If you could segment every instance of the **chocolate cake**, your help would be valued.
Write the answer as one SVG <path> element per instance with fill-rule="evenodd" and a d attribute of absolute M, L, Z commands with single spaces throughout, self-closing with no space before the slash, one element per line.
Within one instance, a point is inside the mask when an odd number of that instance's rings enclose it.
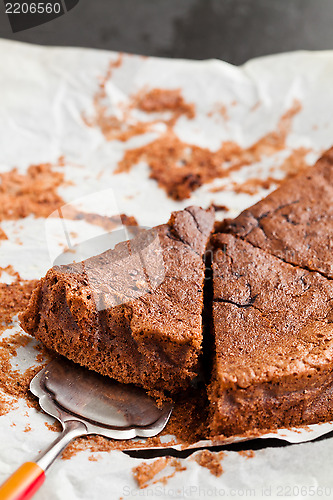
<path fill-rule="evenodd" d="M 300 175 L 284 183 L 281 187 L 253 206 L 245 210 L 235 219 L 224 224 L 223 230 L 234 234 L 280 258 L 285 261 L 307 269 L 317 271 L 329 278 L 333 278 L 333 260 L 332 256 L 333 234 L 333 148 L 330 148 L 317 162 L 314 167 L 308 169 L 308 173 Z"/>
<path fill-rule="evenodd" d="M 231 435 L 249 431 L 312 423 L 333 418 L 333 282 L 319 274 L 289 264 L 263 250 L 256 247 L 229 234 L 219 234 L 214 237 L 213 278 L 213 326 L 215 342 L 215 356 L 212 380 L 208 391 L 210 402 L 210 430 L 213 435 Z"/>
<path fill-rule="evenodd" d="M 134 239 L 119 244 L 112 250 L 78 263 L 53 267 L 39 282 L 33 293 L 28 307 L 20 317 L 21 324 L 25 331 L 34 336 L 48 347 L 78 363 L 121 382 L 140 385 L 150 390 L 165 390 L 173 392 L 187 386 L 197 373 L 198 357 L 201 352 L 203 292 L 205 269 L 203 258 L 214 221 L 214 211 L 193 207 L 173 213 L 168 223 L 146 231 L 140 231 Z"/>

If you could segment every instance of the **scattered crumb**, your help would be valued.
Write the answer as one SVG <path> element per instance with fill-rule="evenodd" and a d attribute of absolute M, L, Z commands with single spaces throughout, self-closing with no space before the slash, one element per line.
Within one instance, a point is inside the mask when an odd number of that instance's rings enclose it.
<path fill-rule="evenodd" d="M 158 436 L 137 441 L 121 440 L 112 440 L 96 435 L 82 437 L 78 438 L 68 446 L 61 457 L 66 460 L 71 458 L 81 451 L 88 450 L 94 453 L 116 450 L 137 449 L 146 449 L 158 447 L 170 447 L 176 444 L 175 438 L 171 438 L 166 442 L 163 436 L 175 436 L 177 441 L 183 444 L 184 448 L 203 439 L 207 439 L 207 410 L 208 406 L 206 393 L 204 389 L 193 390 L 189 389 L 186 395 L 182 394 L 179 401 L 174 400 L 174 408 L 169 421 L 164 429 Z"/>
<path fill-rule="evenodd" d="M 164 484 L 178 472 L 186 470 L 186 467 L 182 466 L 180 460 L 174 458 L 166 457 L 155 460 L 152 462 L 144 462 L 138 466 L 132 469 L 133 471 L 133 475 L 140 489 L 146 488 L 148 486 L 160 482 Z M 152 481 L 156 476 L 160 472 L 168 466 L 174 467 L 174 470 L 171 474 Z"/>
<path fill-rule="evenodd" d="M 147 113 L 162 112 L 172 112 L 172 117 L 164 122 L 169 126 L 173 126 L 181 115 L 183 115 L 192 120 L 195 116 L 195 108 L 194 104 L 185 101 L 181 93 L 181 89 L 165 89 L 156 88 L 149 90 L 142 90 L 132 97 L 132 102 L 131 106 Z"/>
<path fill-rule="evenodd" d="M 159 137 L 147 145 L 137 148 L 126 150 L 123 158 L 119 163 L 115 173 L 129 172 L 133 166 L 142 161 L 146 162 L 150 169 L 150 178 L 156 180 L 159 186 L 164 189 L 169 197 L 179 201 L 190 197 L 191 193 L 205 183 L 211 182 L 215 179 L 226 177 L 232 172 L 239 170 L 243 167 L 259 161 L 266 156 L 270 156 L 284 149 L 286 145 L 286 139 L 291 129 L 293 118 L 301 111 L 301 104 L 296 100 L 292 107 L 280 118 L 276 130 L 268 133 L 249 148 L 242 148 L 233 141 L 224 142 L 218 150 L 214 151 L 181 141 L 170 127 Z"/>
<path fill-rule="evenodd" d="M 308 169 L 309 165 L 306 160 L 306 156 L 310 153 L 310 149 L 304 147 L 300 147 L 293 150 L 289 156 L 285 159 L 283 163 L 280 167 L 286 174 L 286 178 L 291 178 L 299 174 L 304 172 Z"/>
<path fill-rule="evenodd" d="M 56 421 L 52 424 L 47 423 L 49 422 L 44 422 L 45 426 L 49 429 L 48 430 L 59 433 L 60 432 L 62 431 L 62 425 L 57 421 Z"/>
<path fill-rule="evenodd" d="M 93 213 L 83 212 L 77 209 L 72 205 L 68 204 L 63 207 L 59 208 L 59 214 L 62 218 L 72 220 L 83 220 L 88 223 L 96 225 L 103 228 L 107 231 L 110 231 L 122 225 L 127 226 L 138 226 L 138 223 L 134 216 L 129 216 L 123 213 L 111 216 L 104 216 L 99 214 Z M 58 217 L 58 214 L 55 215 Z"/>
<path fill-rule="evenodd" d="M 101 455 L 90 455 L 88 458 L 89 461 L 96 462 L 102 458 Z"/>
<path fill-rule="evenodd" d="M 31 337 L 23 333 L 15 333 L 0 340 L 0 414 L 2 415 L 14 409 L 19 398 L 24 398 L 29 406 L 37 406 L 36 400 L 32 394 L 28 391 L 30 382 L 33 377 L 43 366 L 34 366 L 30 367 L 23 372 L 17 370 L 12 367 L 11 360 L 17 353 L 17 348 L 26 346 L 30 342 Z M 0 278 L 3 271 L 16 279 L 10 284 L 0 283 L 0 334 L 11 326 L 13 321 L 13 317 L 26 307 L 30 298 L 31 292 L 36 287 L 37 280 L 22 280 L 19 274 L 14 270 L 12 266 L 8 266 L 4 268 L 0 268 Z"/>
<path fill-rule="evenodd" d="M 256 194 L 262 189 L 269 189 L 272 185 L 276 185 L 281 182 L 277 179 L 270 176 L 264 179 L 258 178 L 250 178 L 241 183 L 237 182 L 230 183 L 230 187 L 236 194 L 242 193 L 252 195 Z M 222 188 L 225 190 L 225 187 Z"/>
<path fill-rule="evenodd" d="M 62 198 L 57 194 L 57 188 L 65 182 L 63 172 L 56 171 L 53 167 L 60 166 L 59 162 L 55 165 L 48 163 L 30 166 L 25 174 L 20 174 L 15 167 L 8 172 L 0 173 L 0 220 L 15 220 L 26 217 L 31 214 L 39 217 L 47 217 L 55 210 L 64 203 Z"/>
<path fill-rule="evenodd" d="M 19 274 L 15 271 L 11 265 L 8 266 L 3 268 L 0 267 L 0 278 L 3 272 L 5 272 L 16 279 L 10 284 L 0 283 L 0 333 L 11 325 L 13 317 L 27 305 L 32 291 L 38 282 L 35 280 L 22 280 Z"/>
<path fill-rule="evenodd" d="M 113 140 L 126 141 L 133 136 L 142 134 L 149 130 L 149 124 L 141 122 L 131 124 L 127 116 L 120 119 L 115 115 L 110 113 L 106 90 L 106 86 L 108 82 L 113 74 L 114 69 L 119 68 L 122 64 L 123 58 L 122 54 L 119 54 L 117 59 L 110 61 L 106 74 L 100 78 L 98 89 L 93 100 L 94 113 L 92 117 L 87 117 L 85 113 L 82 114 L 82 119 L 87 126 L 99 128 L 107 141 Z M 129 114 L 125 112 L 124 115 Z"/>
<path fill-rule="evenodd" d="M 13 357 L 17 355 L 17 348 L 21 347 L 25 347 L 31 340 L 31 338 L 29 335 L 20 333 L 16 333 L 8 337 L 4 338 L 6 339 L 0 340 L 0 348 L 4 349 Z"/>
<path fill-rule="evenodd" d="M 30 425 L 28 423 L 25 427 L 23 432 L 28 432 L 32 430 Z"/>
<path fill-rule="evenodd" d="M 217 109 L 217 110 L 221 115 L 225 121 L 227 121 L 229 120 L 229 116 L 227 108 L 225 105 L 220 105 Z"/>
<path fill-rule="evenodd" d="M 229 211 L 229 208 L 225 205 L 218 205 L 212 202 L 209 207 L 209 208 L 213 208 L 215 212 L 224 211 Z"/>
<path fill-rule="evenodd" d="M 250 178 L 241 183 L 233 182 L 230 187 L 235 193 L 243 193 L 251 195 L 258 193 L 260 189 L 269 189 L 273 186 L 280 186 L 284 181 L 304 172 L 310 167 L 306 160 L 306 157 L 311 150 L 307 148 L 301 147 L 293 150 L 278 168 L 279 171 L 285 172 L 285 176 L 281 179 L 270 176 L 264 179 L 258 178 Z M 219 190 L 225 190 L 225 186 L 223 188 Z"/>
<path fill-rule="evenodd" d="M 142 89 L 136 94 L 130 97 L 128 104 L 118 105 L 117 111 L 123 113 L 121 120 L 116 113 L 112 113 L 106 90 L 106 86 L 113 74 L 113 70 L 120 67 L 122 63 L 122 54 L 115 60 L 110 62 L 107 72 L 100 80 L 98 88 L 93 100 L 94 111 L 93 116 L 88 117 L 83 113 L 82 118 L 85 124 L 90 127 L 95 127 L 99 129 L 107 141 L 118 140 L 123 142 L 129 140 L 131 137 L 144 134 L 150 130 L 152 125 L 157 122 L 163 122 L 170 127 L 174 125 L 180 116 L 184 115 L 189 119 L 195 118 L 195 110 L 194 105 L 186 102 L 181 94 L 181 89 L 161 89 L 157 88 L 149 89 Z M 153 113 L 161 113 L 166 112 L 172 116 L 165 119 L 141 121 L 134 118 L 131 113 L 133 109 L 138 109 L 148 114 Z"/>
<path fill-rule="evenodd" d="M 244 457 L 248 459 L 251 458 L 253 458 L 255 456 L 255 452 L 252 450 L 242 450 L 238 452 L 239 455 Z"/>
<path fill-rule="evenodd" d="M 260 107 L 261 103 L 262 102 L 258 101 L 252 106 L 251 111 L 253 112 L 255 111 Z"/>
<path fill-rule="evenodd" d="M 5 232 L 0 228 L 0 240 L 7 240 L 8 238 Z"/>
<path fill-rule="evenodd" d="M 146 487 L 151 480 L 155 478 L 155 476 L 167 466 L 171 458 L 160 458 L 151 462 L 145 462 L 136 467 L 132 469 L 133 471 L 133 475 L 137 483 L 140 488 Z"/>
<path fill-rule="evenodd" d="M 130 98 L 130 103 L 122 106 L 123 115 L 122 119 L 109 111 L 110 106 L 105 88 L 115 69 L 122 64 L 122 56 L 111 62 L 106 74 L 100 81 L 98 90 L 94 98 L 94 115 L 91 119 L 84 117 L 85 124 L 99 128 L 107 140 L 127 141 L 131 137 L 145 133 L 158 121 L 166 124 L 166 129 L 157 139 L 142 147 L 126 150 L 123 158 L 119 163 L 115 173 L 129 172 L 132 167 L 142 161 L 146 162 L 150 169 L 150 178 L 154 179 L 170 198 L 180 201 L 190 197 L 192 192 L 204 184 L 212 182 L 214 179 L 226 177 L 232 172 L 260 161 L 266 156 L 274 155 L 286 147 L 286 139 L 290 131 L 294 117 L 301 111 L 301 104 L 296 99 L 291 107 L 282 115 L 275 130 L 271 131 L 248 148 L 243 148 L 231 141 L 224 142 L 216 152 L 181 141 L 174 132 L 173 127 L 180 116 L 185 116 L 191 120 L 195 115 L 194 104 L 185 102 L 180 89 L 142 89 Z M 245 184 L 233 184 L 233 189 L 237 192 L 255 193 L 262 187 L 268 189 L 271 185 L 279 182 L 273 176 L 263 180 L 251 179 Z M 172 117 L 170 118 L 142 122 L 134 119 L 131 113 L 135 108 L 148 114 L 168 112 Z M 220 103 L 214 111 L 218 111 L 226 121 L 229 118 L 226 106 Z M 228 188 L 224 187 L 214 188 L 214 193 Z M 252 111 L 260 105 L 259 101 L 253 106 Z M 238 103 L 234 101 L 232 107 Z"/>
<path fill-rule="evenodd" d="M 225 455 L 225 452 L 221 451 L 222 452 L 211 452 L 208 450 L 202 450 L 195 458 L 196 462 L 201 466 L 207 468 L 211 473 L 213 475 L 217 477 L 221 476 L 223 472 L 223 467 L 222 469 L 221 461 Z"/>

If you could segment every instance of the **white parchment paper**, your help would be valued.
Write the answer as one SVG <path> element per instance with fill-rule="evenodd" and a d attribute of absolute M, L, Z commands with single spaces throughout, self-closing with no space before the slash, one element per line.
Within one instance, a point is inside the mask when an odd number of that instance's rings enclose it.
<path fill-rule="evenodd" d="M 109 62 L 118 58 L 116 53 L 83 49 L 45 48 L 1 40 L 0 48 L 0 171 L 4 172 L 16 167 L 22 173 L 32 164 L 47 162 L 56 163 L 59 156 L 65 155 L 65 167 L 60 167 L 69 183 L 58 190 L 67 203 L 92 195 L 94 208 L 102 213 L 107 199 L 112 214 L 123 213 L 135 216 L 141 225 L 152 226 L 166 221 L 171 211 L 192 204 L 207 206 L 212 202 L 230 207 L 229 216 L 234 216 L 267 193 L 263 191 L 253 196 L 236 194 L 231 190 L 211 193 L 211 187 L 229 183 L 231 179 L 218 180 L 195 191 L 190 200 L 174 202 L 150 179 L 147 165 L 141 163 L 128 174 L 112 174 L 125 149 L 150 142 L 163 130 L 163 123 L 157 124 L 155 132 L 132 138 L 129 142 L 107 141 L 98 128 L 85 126 L 81 113 L 93 114 L 93 96 L 97 90 L 98 78 L 106 72 Z M 115 71 L 105 87 L 111 110 L 142 88 L 180 88 L 185 99 L 196 105 L 196 117 L 192 120 L 181 117 L 174 128 L 177 134 L 183 141 L 216 150 L 224 140 L 233 140 L 245 148 L 275 128 L 281 115 L 298 99 L 303 109 L 295 116 L 287 142 L 287 149 L 303 146 L 310 149 L 309 162 L 314 161 L 322 150 L 333 144 L 333 52 L 297 52 L 253 60 L 239 68 L 216 60 L 200 62 L 124 56 L 123 64 Z M 36 496 L 36 500 L 85 500 L 141 497 L 158 498 L 216 498 L 225 497 L 278 498 L 283 497 L 330 498 L 333 494 L 332 458 L 333 454 L 333 439 L 326 439 L 321 441 L 280 448 L 267 448 L 256 451 L 251 460 L 230 450 L 222 461 L 224 472 L 218 479 L 191 458 L 182 461 L 187 470 L 175 474 L 166 484 L 158 483 L 139 491 L 130 470 L 141 462 L 120 452 L 100 453 L 97 461 L 89 461 L 90 452 L 81 452 L 69 461 L 60 460 L 53 466 L 45 484 Z M 30 216 L 19 221 L 6 221 L 1 224 L 9 239 L 0 243 L 0 266 L 11 264 L 26 279 L 40 278 L 52 264 L 55 256 L 49 251 L 47 231 L 51 231 L 53 240 L 52 247 L 62 251 L 63 237 L 55 226 L 47 226 L 44 219 Z M 43 423 L 54 421 L 21 402 L 17 409 L 0 418 L 0 482 L 25 460 L 32 459 L 55 438 L 55 433 L 48 430 Z M 270 158 L 236 173 L 233 179 L 240 181 L 257 172 L 265 176 L 273 162 L 277 163 L 285 157 L 283 151 L 275 158 Z M 68 228 L 76 233 L 72 243 L 101 234 L 102 229 L 82 221 L 69 221 Z M 35 360 L 34 340 L 28 346 L 20 349 L 15 363 L 24 369 Z M 226 107 L 229 119 L 213 112 L 218 104 Z M 31 427 L 31 432 L 23 432 L 28 423 Z"/>

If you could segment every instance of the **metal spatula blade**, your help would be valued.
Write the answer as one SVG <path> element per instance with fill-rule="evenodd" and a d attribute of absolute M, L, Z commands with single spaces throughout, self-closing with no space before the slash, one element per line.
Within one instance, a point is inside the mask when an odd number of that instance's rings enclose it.
<path fill-rule="evenodd" d="M 38 457 L 37 462 L 29 462 L 20 467 L 6 482 L 0 489 L 0 496 L 2 500 L 26 500 L 34 494 L 43 482 L 45 477 L 45 472 L 71 441 L 77 437 L 92 434 L 97 434 L 114 439 L 131 439 L 137 437 L 150 437 L 155 436 L 161 432 L 168 421 L 172 411 L 172 405 L 168 402 L 159 407 L 155 400 L 147 395 L 144 390 L 133 386 L 122 384 L 79 366 L 63 358 L 57 358 L 37 374 L 31 382 L 30 389 L 33 394 L 38 397 L 41 408 L 61 422 L 63 431 L 50 447 Z"/>

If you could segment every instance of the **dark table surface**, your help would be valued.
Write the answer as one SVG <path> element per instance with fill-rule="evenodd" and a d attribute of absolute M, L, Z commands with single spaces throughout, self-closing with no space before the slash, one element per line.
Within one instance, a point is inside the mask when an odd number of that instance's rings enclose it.
<path fill-rule="evenodd" d="M 202 59 L 207 58 L 219 58 L 235 64 L 240 64 L 253 57 L 268 54 L 301 49 L 319 50 L 324 49 L 333 49 L 333 0 L 80 0 L 77 6 L 64 15 L 50 22 L 28 30 L 13 34 L 6 16 L 2 2 L 0 6 L 0 37 L 47 45 L 78 46 L 100 48 L 148 55 Z"/>

